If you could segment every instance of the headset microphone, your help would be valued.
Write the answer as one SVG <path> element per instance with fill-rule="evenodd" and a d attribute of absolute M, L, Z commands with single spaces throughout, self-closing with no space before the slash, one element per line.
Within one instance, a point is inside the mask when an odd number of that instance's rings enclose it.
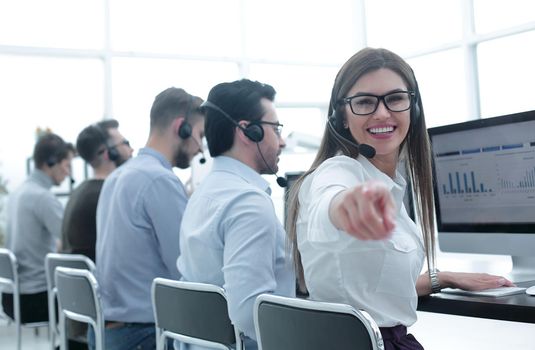
<path fill-rule="evenodd" d="M 201 159 L 200 157 L 199 162 L 200 164 L 204 164 L 206 163 L 206 159 L 204 155 L 203 148 L 200 142 L 194 137 L 192 137 L 192 138 L 199 147 L 199 148 L 201 155 Z"/>
<path fill-rule="evenodd" d="M 329 129 L 335 134 L 335 136 L 354 146 L 358 149 L 360 154 L 369 159 L 373 158 L 375 156 L 376 152 L 375 148 L 370 145 L 362 143 L 358 144 L 341 135 L 339 132 L 337 132 L 333 124 L 332 123 L 333 117 L 329 117 L 328 124 Z"/>
<path fill-rule="evenodd" d="M 281 187 L 287 187 L 288 183 L 286 178 L 278 176 L 276 172 L 270 167 L 268 163 L 265 159 L 263 155 L 259 146 L 259 143 L 256 143 L 258 151 L 263 161 L 270 172 L 277 177 L 276 180 L 277 184 Z"/>
<path fill-rule="evenodd" d="M 288 183 L 286 178 L 277 176 L 277 179 L 276 180 L 278 185 L 283 188 L 287 187 Z"/>
<path fill-rule="evenodd" d="M 369 159 L 374 157 L 376 153 L 376 152 L 375 148 L 367 144 L 362 143 L 357 145 L 358 148 L 360 153 L 361 154 L 365 157 Z"/>
<path fill-rule="evenodd" d="M 221 108 L 210 101 L 206 100 L 201 106 L 201 108 L 210 108 L 218 112 L 234 125 L 243 131 L 244 135 L 252 141 L 256 143 L 258 151 L 264 163 L 270 172 L 277 177 L 276 182 L 281 187 L 287 187 L 287 179 L 283 177 L 278 176 L 276 172 L 271 168 L 265 159 L 258 144 L 263 140 L 264 134 L 262 127 L 257 123 L 251 122 L 248 126 L 244 127 L 242 126 L 227 113 Z"/>

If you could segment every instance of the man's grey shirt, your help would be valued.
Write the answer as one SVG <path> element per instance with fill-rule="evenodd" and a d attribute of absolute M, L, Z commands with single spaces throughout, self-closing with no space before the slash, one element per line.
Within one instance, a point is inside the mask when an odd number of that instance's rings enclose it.
<path fill-rule="evenodd" d="M 10 194 L 8 202 L 7 234 L 6 247 L 13 251 L 17 259 L 20 287 L 20 293 L 25 294 L 30 294 L 47 291 L 44 263 L 45 257 L 47 253 L 56 251 L 56 240 L 60 237 L 63 213 L 63 206 L 50 190 L 53 185 L 52 179 L 41 170 L 35 169 L 20 187 Z"/>

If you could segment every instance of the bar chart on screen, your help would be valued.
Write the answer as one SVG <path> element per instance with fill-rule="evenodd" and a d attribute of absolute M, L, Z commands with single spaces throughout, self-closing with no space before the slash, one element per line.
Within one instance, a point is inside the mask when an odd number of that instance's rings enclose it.
<path fill-rule="evenodd" d="M 517 222 L 523 222 L 528 218 L 535 204 L 535 148 L 532 142 L 518 142 L 520 143 L 487 144 L 435 154 L 435 165 L 437 169 L 438 195 L 441 199 L 441 207 L 446 217 L 450 216 L 455 217 L 459 220 L 473 220 L 474 215 L 484 217 L 483 213 L 473 211 L 474 206 L 485 212 L 487 220 L 505 220 L 497 213 L 507 213 L 508 219 Z M 488 215 L 496 210 L 496 216 Z"/>

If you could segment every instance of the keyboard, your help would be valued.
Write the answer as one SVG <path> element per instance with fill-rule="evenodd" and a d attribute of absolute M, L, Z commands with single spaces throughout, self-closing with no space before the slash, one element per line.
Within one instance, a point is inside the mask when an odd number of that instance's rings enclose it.
<path fill-rule="evenodd" d="M 487 289 L 479 291 L 468 291 L 460 289 L 446 288 L 442 289 L 440 293 L 454 294 L 472 296 L 498 297 L 507 296 L 517 294 L 525 293 L 526 288 L 522 287 L 499 287 L 501 288 Z"/>

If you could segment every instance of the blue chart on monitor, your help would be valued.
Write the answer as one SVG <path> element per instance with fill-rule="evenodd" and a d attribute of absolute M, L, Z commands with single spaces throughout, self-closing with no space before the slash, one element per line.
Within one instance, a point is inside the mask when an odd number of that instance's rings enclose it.
<path fill-rule="evenodd" d="M 535 204 L 535 129 L 534 122 L 518 123 L 493 130 L 495 127 L 462 131 L 454 134 L 438 135 L 433 139 L 433 149 L 438 193 L 441 205 L 440 209 L 443 222 L 476 222 L 483 223 L 506 222 L 529 222 L 533 220 Z"/>

